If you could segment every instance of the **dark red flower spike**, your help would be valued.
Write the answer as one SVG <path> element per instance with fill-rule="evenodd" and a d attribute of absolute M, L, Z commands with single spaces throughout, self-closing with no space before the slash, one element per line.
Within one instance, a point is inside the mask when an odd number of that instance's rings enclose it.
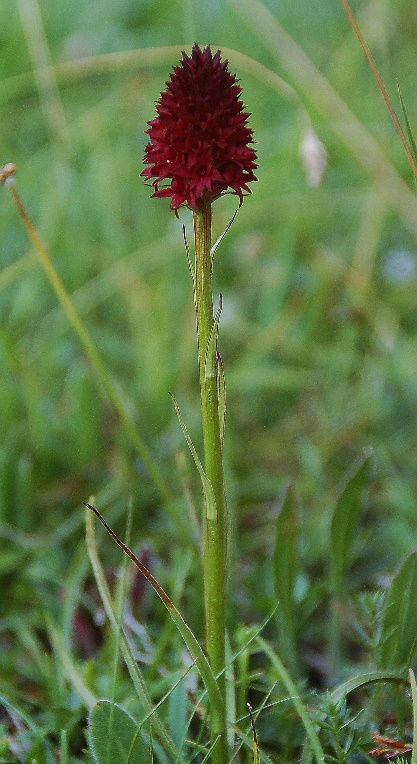
<path fill-rule="evenodd" d="M 209 46 L 203 50 L 195 43 L 190 57 L 183 51 L 181 63 L 175 67 L 156 107 L 157 117 L 148 124 L 149 143 L 146 147 L 144 161 L 147 166 L 141 174 L 154 186 L 153 197 L 172 197 L 170 207 L 174 212 L 185 205 L 193 210 L 202 209 L 204 203 L 213 201 L 226 191 L 236 194 L 242 203 L 243 193 L 251 193 L 247 184 L 258 179 L 254 176 L 256 153 L 252 146 L 252 130 L 247 127 L 248 114 L 243 111 L 243 104 L 240 98 L 241 90 L 234 75 L 230 74 L 227 61 L 222 62 L 220 50 L 213 56 Z"/>

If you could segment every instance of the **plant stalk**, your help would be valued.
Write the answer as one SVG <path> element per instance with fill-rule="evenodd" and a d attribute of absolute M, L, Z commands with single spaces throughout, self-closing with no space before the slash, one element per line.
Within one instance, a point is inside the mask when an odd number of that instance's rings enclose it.
<path fill-rule="evenodd" d="M 212 670 L 217 678 L 220 694 L 223 701 L 222 706 L 211 709 L 211 743 L 217 741 L 212 754 L 212 764 L 226 764 L 228 757 L 226 705 L 225 658 L 226 604 L 227 560 L 226 554 L 227 530 L 221 434 L 218 394 L 218 371 L 216 357 L 216 342 L 210 341 L 213 328 L 211 234 L 212 212 L 210 203 L 205 203 L 202 210 L 194 212 L 194 234 L 195 256 L 194 284 L 197 325 L 199 374 L 205 472 L 212 485 L 216 507 L 215 517 L 210 516 L 206 509 L 204 519 L 204 593 L 207 653 Z M 207 356 L 212 353 L 213 359 Z"/>

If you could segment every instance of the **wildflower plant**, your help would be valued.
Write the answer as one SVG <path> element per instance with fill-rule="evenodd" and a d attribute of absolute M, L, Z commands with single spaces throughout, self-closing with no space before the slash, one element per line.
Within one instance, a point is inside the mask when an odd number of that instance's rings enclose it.
<path fill-rule="evenodd" d="M 248 115 L 240 99 L 241 89 L 218 50 L 213 56 L 210 46 L 202 49 L 195 43 L 190 58 L 184 51 L 180 65 L 175 67 L 156 107 L 157 117 L 148 124 L 149 143 L 146 147 L 144 161 L 147 166 L 142 173 L 154 188 L 153 197 L 171 198 L 170 207 L 177 215 L 179 207 L 187 207 L 193 212 L 194 232 L 194 265 L 187 252 L 193 284 L 196 315 L 201 411 L 205 461 L 201 464 L 187 433 L 175 399 L 174 403 L 202 479 L 205 503 L 204 518 L 204 591 L 207 655 L 219 687 L 221 702 L 211 709 L 211 738 L 213 746 L 213 762 L 225 762 L 227 758 L 227 740 L 225 663 L 227 552 L 227 523 L 224 478 L 222 458 L 225 415 L 225 385 L 222 362 L 218 349 L 218 328 L 222 306 L 221 295 L 216 315 L 213 308 L 212 277 L 215 250 L 212 246 L 212 203 L 224 193 L 236 194 L 241 205 L 245 193 L 251 193 L 247 184 L 255 180 L 256 158 L 251 130 L 247 125 Z"/>
<path fill-rule="evenodd" d="M 177 214 L 182 206 L 193 211 L 195 260 L 191 262 L 187 242 L 186 248 L 193 286 L 196 315 L 199 376 L 204 455 L 201 462 L 188 434 L 176 401 L 172 395 L 180 423 L 201 476 L 204 498 L 203 541 L 204 595 L 207 657 L 172 602 L 147 569 L 112 530 L 92 504 L 86 504 L 151 584 L 173 618 L 203 679 L 210 700 L 210 751 L 213 764 L 225 764 L 230 758 L 226 703 L 226 641 L 227 523 L 223 463 L 223 451 L 225 416 L 225 380 L 218 345 L 218 329 L 222 306 L 221 294 L 216 314 L 213 309 L 212 276 L 215 251 L 224 234 L 212 247 L 212 203 L 225 193 L 238 196 L 240 206 L 245 195 L 251 193 L 248 184 L 255 181 L 256 158 L 251 130 L 247 125 L 248 116 L 240 99 L 241 90 L 234 75 L 230 74 L 227 61 L 222 61 L 220 51 L 213 55 L 209 46 L 202 50 L 195 44 L 190 58 L 184 52 L 180 65 L 175 68 L 157 105 L 157 117 L 149 123 L 149 142 L 145 151 L 145 169 L 142 174 L 154 188 L 153 197 L 171 197 L 170 208 Z M 75 312 L 71 301 L 45 250 L 16 190 L 13 178 L 15 167 L 9 164 L 0 169 L 0 183 L 6 183 L 18 209 L 42 265 L 109 396 L 114 402 L 123 423 L 127 425 L 127 418 L 88 334 Z M 133 680 L 140 693 L 166 752 L 175 757 L 172 743 L 150 702 L 143 680 L 122 636 L 121 644 Z M 104 577 L 97 557 L 91 515 L 87 516 L 87 545 L 102 598 L 112 625 L 117 628 Z M 102 738 L 101 725 L 106 721 L 107 707 L 96 703 L 90 718 L 90 741 L 96 760 L 102 757 L 94 747 Z M 129 431 L 140 453 L 147 454 L 130 426 Z M 88 704 L 92 706 L 92 697 L 87 692 Z"/>
<path fill-rule="evenodd" d="M 239 625 L 233 634 L 232 618 L 228 618 L 227 585 L 228 570 L 227 537 L 228 525 L 223 464 L 225 428 L 225 378 L 218 342 L 223 297 L 214 306 L 212 280 L 216 249 L 234 218 L 213 246 L 212 241 L 212 205 L 219 197 L 232 193 L 240 207 L 256 176 L 256 154 L 239 84 L 220 54 L 196 44 L 175 67 L 156 106 L 156 117 L 148 123 L 143 178 L 177 217 L 183 207 L 193 212 L 194 256 L 192 260 L 184 235 L 195 304 L 202 427 L 204 454 L 199 458 L 173 395 L 174 406 L 201 479 L 204 502 L 202 532 L 206 640 L 202 647 L 163 588 L 139 558 L 119 539 L 92 503 L 87 505 L 87 547 L 103 607 L 115 639 L 113 678 L 95 668 L 96 683 L 89 672 L 79 671 L 69 651 L 69 605 L 65 605 L 63 633 L 48 618 L 48 635 L 59 665 L 71 691 L 62 688 L 72 712 L 75 692 L 89 712 L 87 757 L 99 764 L 142 762 L 160 762 L 210 761 L 216 764 L 271 761 L 261 748 L 267 740 L 282 761 L 351 764 L 364 755 L 387 758 L 410 753 L 412 764 L 417 763 L 417 743 L 411 745 L 405 721 L 412 716 L 417 729 L 417 687 L 412 670 L 409 674 L 412 705 L 405 689 L 406 671 L 416 660 L 417 552 L 412 552 L 393 577 L 386 592 L 378 590 L 351 603 L 352 571 L 358 560 L 360 525 L 373 472 L 373 455 L 367 449 L 347 473 L 329 505 L 327 533 L 319 526 L 313 530 L 323 547 L 323 557 L 313 558 L 314 575 L 320 570 L 320 582 L 310 582 L 311 563 L 296 492 L 291 482 L 284 487 L 276 514 L 270 574 L 272 615 L 261 625 Z M 192 660 L 174 686 L 155 704 L 163 685 L 144 672 L 123 626 L 124 571 L 114 599 L 99 558 L 93 513 L 150 584 L 174 620 Z M 39 261 L 91 365 L 156 488 L 164 508 L 177 518 L 172 500 L 93 341 L 25 209 L 16 188 L 13 163 L 0 168 L 0 184 L 4 182 L 20 214 Z M 325 150 L 309 128 L 304 135 L 302 156 L 311 186 L 319 185 L 325 168 Z M 116 678 L 119 653 L 123 658 L 140 704 L 140 720 L 131 716 L 136 706 L 130 697 L 126 707 L 117 704 Z M 201 696 L 188 693 L 183 679 L 195 665 L 205 689 Z M 60 730 L 60 752 L 54 758 L 70 761 L 69 724 Z M 68 585 L 68 602 L 73 603 L 80 558 L 77 554 Z M 8 710 L 14 727 L 19 708 L 3 694 L 0 705 Z M 180 713 L 164 716 L 164 702 L 175 708 L 177 687 L 181 693 Z M 310 689 L 310 682 L 333 688 L 322 700 Z M 55 674 L 48 676 L 48 688 L 54 688 L 51 704 L 53 712 L 57 701 Z M 276 42 L 284 39 L 272 16 L 267 18 Z M 346 678 L 353 659 L 363 668 L 357 676 Z M 110 686 L 111 699 L 99 700 L 104 687 Z M 198 734 L 187 735 L 191 724 L 201 724 Z M 40 745 L 38 726 L 32 725 L 31 734 Z M 30 631 L 23 644 L 37 646 Z M 268 621 L 268 642 L 260 635 Z M 186 697 L 190 707 L 189 721 L 185 719 Z M 19 734 L 27 751 L 26 730 Z M 226 624 L 230 625 L 231 643 L 226 639 Z M 44 653 L 40 640 L 35 659 Z M 189 563 L 180 574 L 185 581 Z M 9 744 L 5 733 L 0 748 Z M 129 514 L 127 542 L 132 520 Z M 210 729 L 210 745 L 204 737 Z"/>

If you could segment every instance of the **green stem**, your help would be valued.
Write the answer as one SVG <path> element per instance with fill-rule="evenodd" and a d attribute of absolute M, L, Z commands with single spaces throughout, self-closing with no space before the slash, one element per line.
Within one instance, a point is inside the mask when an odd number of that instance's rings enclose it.
<path fill-rule="evenodd" d="M 226 585 L 227 576 L 226 561 L 226 515 L 221 435 L 219 417 L 217 363 L 215 357 L 217 343 L 210 341 L 213 328 L 212 271 L 211 248 L 211 203 L 205 203 L 202 210 L 194 212 L 194 227 L 195 259 L 194 281 L 197 327 L 199 372 L 205 472 L 212 485 L 216 506 L 215 516 L 206 511 L 204 519 L 204 591 L 207 651 L 211 668 L 216 676 L 223 705 L 211 709 L 211 742 L 217 741 L 212 754 L 212 764 L 225 764 L 228 760 L 225 675 Z"/>

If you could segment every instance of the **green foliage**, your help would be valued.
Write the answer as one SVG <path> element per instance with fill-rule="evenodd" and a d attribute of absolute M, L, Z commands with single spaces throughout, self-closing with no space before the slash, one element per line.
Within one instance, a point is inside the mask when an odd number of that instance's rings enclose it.
<path fill-rule="evenodd" d="M 244 0 L 188 1 L 118 0 L 114 4 L 20 0 L 2 7 L 0 164 L 15 161 L 17 187 L 76 312 L 87 331 L 130 423 L 145 445 L 155 470 L 169 488 L 169 510 L 41 269 L 5 188 L 0 188 L 0 433 L 0 759 L 8 764 L 101 763 L 110 739 L 113 757 L 123 761 L 141 719 L 148 717 L 137 741 L 140 761 L 209 761 L 208 703 L 204 688 L 169 615 L 151 591 L 129 569 L 122 636 L 117 604 L 118 551 L 95 529 L 103 565 L 96 565 L 99 595 L 84 543 L 82 501 L 94 494 L 109 523 L 121 534 L 130 496 L 133 504 L 132 545 L 178 608 L 199 644 L 204 642 L 200 548 L 196 534 L 201 513 L 200 479 L 185 448 L 168 389 L 179 401 L 195 451 L 201 455 L 192 295 L 180 223 L 192 228 L 186 211 L 177 222 L 161 200 L 151 200 L 139 177 L 146 122 L 179 52 L 197 39 L 224 48 L 244 90 L 259 153 L 259 180 L 218 247 L 215 289 L 224 295 L 218 338 L 227 384 L 227 423 L 224 446 L 230 518 L 231 596 L 229 694 L 236 702 L 234 734 L 241 764 L 253 764 L 253 736 L 245 703 L 253 705 L 261 762 L 308 762 L 324 753 L 325 761 L 352 764 L 367 760 L 374 731 L 408 741 L 413 711 L 404 679 L 416 660 L 415 559 L 417 477 L 415 467 L 417 268 L 416 207 L 406 160 L 358 46 L 337 3 L 313 0 L 282 4 Z M 395 105 L 394 71 L 400 80 L 404 122 L 411 143 L 417 121 L 415 90 L 415 3 L 391 0 L 362 7 L 358 19 Z M 328 156 L 327 174 L 320 187 L 308 188 L 298 154 L 308 117 Z M 214 231 L 219 237 L 236 209 L 227 196 L 214 208 Z M 85 721 L 93 705 L 91 719 L 112 732 L 89 740 Z M 46 80 L 38 56 L 53 60 L 55 80 Z M 41 25 L 28 21 L 28 10 L 38 7 Z M 253 637 L 260 623 L 264 644 Z"/>
<path fill-rule="evenodd" d="M 293 673 L 297 670 L 296 647 L 296 606 L 294 594 L 295 590 L 296 576 L 300 572 L 299 553 L 299 544 L 298 509 L 294 494 L 294 487 L 289 483 L 284 489 L 280 502 L 276 524 L 273 558 L 274 593 L 277 601 L 277 613 L 281 634 L 281 642 L 284 652 L 287 656 Z"/>
<path fill-rule="evenodd" d="M 319 715 L 318 723 L 322 732 L 322 739 L 325 752 L 325 760 L 337 764 L 343 764 L 356 754 L 360 754 L 361 750 L 361 736 L 360 732 L 355 725 L 361 712 L 354 714 L 347 708 L 346 699 L 345 697 L 335 704 L 330 694 L 322 698 L 319 707 Z"/>
<path fill-rule="evenodd" d="M 372 469 L 372 457 L 371 453 L 365 453 L 359 463 L 354 465 L 350 473 L 345 480 L 336 502 L 331 518 L 330 535 L 330 558 L 332 586 L 336 597 L 342 597 L 344 579 L 349 567 L 352 549 L 357 541 L 360 517 L 363 501 L 363 494 L 369 487 L 370 473 Z"/>
<path fill-rule="evenodd" d="M 411 665 L 415 656 L 417 641 L 417 617 L 415 607 L 417 592 L 417 553 L 412 553 L 403 563 L 393 579 L 387 593 L 382 614 L 380 648 L 380 668 L 403 670 Z"/>
<path fill-rule="evenodd" d="M 183 740 L 187 727 L 186 721 L 187 697 L 186 686 L 184 682 L 181 682 L 172 692 L 169 699 L 169 727 L 172 738 L 177 748 L 180 749 L 183 742 Z"/>
<path fill-rule="evenodd" d="M 417 687 L 414 673 L 411 668 L 409 671 L 409 677 L 410 681 L 412 698 L 413 708 L 413 730 L 415 730 L 417 725 Z M 411 760 L 411 764 L 415 764 L 417 757 L 417 748 L 416 737 L 417 736 L 413 735 L 413 743 Z"/>
<path fill-rule="evenodd" d="M 89 732 L 91 748 L 93 753 L 95 764 L 111 764 L 116 761 L 122 764 L 130 764 L 136 761 L 145 764 L 151 764 L 152 759 L 149 741 L 144 736 L 138 724 L 123 708 L 116 704 L 112 704 L 106 701 L 100 701 L 93 707 L 89 717 Z"/>

